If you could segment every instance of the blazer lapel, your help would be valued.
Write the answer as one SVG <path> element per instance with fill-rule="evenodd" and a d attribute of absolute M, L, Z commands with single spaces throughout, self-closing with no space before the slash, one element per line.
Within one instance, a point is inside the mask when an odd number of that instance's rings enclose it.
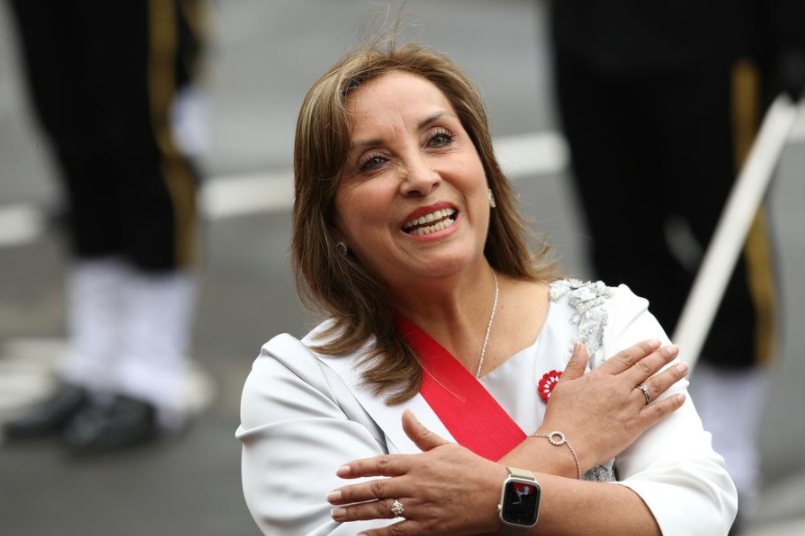
<path fill-rule="evenodd" d="M 455 442 L 453 437 L 446 428 L 424 398 L 419 394 L 405 402 L 394 406 L 387 405 L 382 398 L 376 396 L 368 386 L 363 385 L 360 373 L 356 365 L 360 353 L 350 356 L 333 357 L 315 354 L 317 358 L 338 374 L 358 401 L 376 422 L 386 435 L 389 442 L 400 453 L 417 453 L 421 451 L 405 433 L 402 427 L 402 415 L 405 409 L 410 409 L 421 423 L 430 430 L 448 441 Z"/>

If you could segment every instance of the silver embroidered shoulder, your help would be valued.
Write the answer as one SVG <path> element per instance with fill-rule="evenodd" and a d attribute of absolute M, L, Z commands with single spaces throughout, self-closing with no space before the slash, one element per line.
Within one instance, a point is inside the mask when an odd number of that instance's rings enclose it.
<path fill-rule="evenodd" d="M 605 358 L 603 345 L 604 335 L 607 325 L 610 306 L 615 295 L 615 289 L 607 286 L 602 282 L 585 282 L 575 279 L 557 281 L 551 284 L 550 299 L 556 302 L 566 297 L 568 304 L 574 312 L 570 322 L 578 326 L 578 340 L 586 344 L 589 356 L 591 368 L 597 366 L 603 362 Z M 614 459 L 587 471 L 582 478 L 587 481 L 610 482 L 617 480 L 614 469 Z M 569 353 L 567 360 L 571 357 Z"/>
<path fill-rule="evenodd" d="M 592 282 L 585 282 L 575 279 L 555 281 L 551 286 L 550 293 L 551 300 L 555 302 L 567 297 L 568 303 L 575 313 L 570 321 L 578 326 L 578 340 L 585 343 L 592 365 L 597 366 L 606 358 L 603 354 L 603 340 L 608 321 L 609 307 L 607 306 L 615 295 L 615 289 L 607 286 L 602 281 Z"/>

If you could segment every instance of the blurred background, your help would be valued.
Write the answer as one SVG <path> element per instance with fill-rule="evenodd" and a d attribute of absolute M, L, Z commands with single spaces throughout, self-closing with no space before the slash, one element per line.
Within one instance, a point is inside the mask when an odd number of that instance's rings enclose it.
<path fill-rule="evenodd" d="M 302 336 L 313 324 L 297 300 L 287 253 L 290 229 L 291 163 L 295 117 L 304 92 L 320 74 L 360 39 L 367 17 L 384 3 L 365 0 L 221 0 L 210 3 L 210 44 L 200 112 L 207 117 L 207 130 L 197 132 L 208 145 L 202 156 L 206 181 L 202 191 L 204 248 L 200 298 L 194 332 L 192 357 L 196 367 L 187 383 L 197 415 L 193 425 L 179 437 L 129 452 L 83 460 L 70 459 L 48 442 L 0 446 L 0 533 L 4 536 L 80 535 L 258 535 L 257 529 L 245 507 L 240 487 L 240 445 L 235 439 L 241 386 L 262 343 L 281 331 Z M 556 246 L 565 272 L 583 278 L 591 276 L 584 254 L 587 235 L 567 180 L 567 153 L 555 115 L 544 3 L 534 0 L 409 0 L 405 8 L 420 40 L 450 54 L 479 85 L 486 100 L 502 163 L 516 183 L 525 211 Z M 0 2 L 0 420 L 8 419 L 52 389 L 51 366 L 65 346 L 64 287 L 66 247 L 57 222 L 62 203 L 51 155 L 33 124 L 19 70 L 19 50 L 6 4 Z M 805 113 L 800 113 L 771 195 L 771 216 L 778 241 L 784 304 L 783 359 L 774 370 L 760 438 L 765 481 L 760 511 L 749 533 L 759 536 L 805 534 L 805 422 L 803 418 L 805 369 L 805 282 L 805 214 L 801 209 L 805 194 Z"/>

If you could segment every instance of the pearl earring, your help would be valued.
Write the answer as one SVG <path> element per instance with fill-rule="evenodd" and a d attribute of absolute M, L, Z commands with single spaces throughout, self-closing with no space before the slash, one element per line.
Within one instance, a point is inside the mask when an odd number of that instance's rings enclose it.
<path fill-rule="evenodd" d="M 337 241 L 335 245 L 336 245 L 337 250 L 345 257 L 348 253 L 348 248 L 346 244 L 342 241 Z"/>

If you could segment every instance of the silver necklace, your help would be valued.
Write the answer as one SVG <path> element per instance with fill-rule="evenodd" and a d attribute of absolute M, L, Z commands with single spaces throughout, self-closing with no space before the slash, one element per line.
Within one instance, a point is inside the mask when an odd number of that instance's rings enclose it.
<path fill-rule="evenodd" d="M 483 366 L 488 343 L 492 326 L 496 313 L 498 304 L 499 290 L 497 275 L 493 268 L 493 275 L 495 290 L 492 309 L 486 329 L 486 331 L 476 372 L 475 374 L 476 378 L 480 378 Z"/>

